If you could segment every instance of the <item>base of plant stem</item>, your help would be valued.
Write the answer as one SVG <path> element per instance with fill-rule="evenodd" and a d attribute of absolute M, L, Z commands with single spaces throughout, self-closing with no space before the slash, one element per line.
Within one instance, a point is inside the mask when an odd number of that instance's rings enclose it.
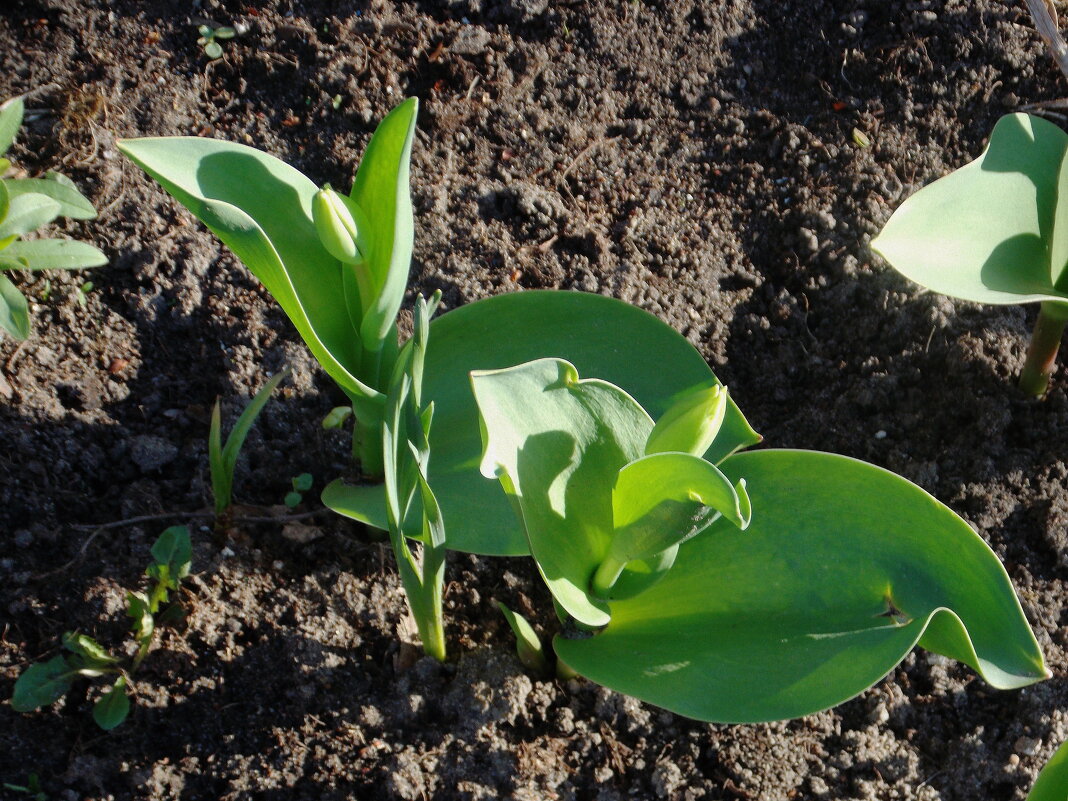
<path fill-rule="evenodd" d="M 1034 397 L 1040 397 L 1046 392 L 1066 325 L 1068 321 L 1068 304 L 1052 302 L 1043 302 L 1032 335 L 1024 367 L 1019 380 L 1019 386 L 1025 393 Z"/>

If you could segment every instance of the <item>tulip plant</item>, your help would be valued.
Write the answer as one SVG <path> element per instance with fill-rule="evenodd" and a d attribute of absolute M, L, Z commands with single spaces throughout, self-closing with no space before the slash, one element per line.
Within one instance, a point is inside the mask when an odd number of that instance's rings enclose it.
<path fill-rule="evenodd" d="M 383 471 L 381 441 L 387 386 L 398 354 L 396 318 L 407 282 L 413 241 L 413 214 L 408 185 L 409 158 L 414 134 L 417 103 L 411 98 L 397 107 L 382 121 L 369 143 L 347 197 L 327 187 L 321 190 L 300 172 L 266 153 L 235 143 L 197 137 L 170 137 L 123 140 L 118 148 L 155 179 L 232 249 L 282 306 L 320 364 L 348 396 L 357 421 L 352 448 L 366 475 L 380 479 Z"/>
<path fill-rule="evenodd" d="M 1045 393 L 1068 318 L 1068 156 L 1068 135 L 1057 126 L 1039 117 L 1018 113 L 1002 117 L 993 130 L 987 147 L 979 158 L 920 190 L 900 206 L 871 246 L 903 275 L 937 292 L 975 302 L 995 304 L 1040 303 L 1040 310 L 1020 380 L 1021 389 L 1038 397 Z"/>
<path fill-rule="evenodd" d="M 967 663 L 996 688 L 1020 688 L 1050 675 L 1005 571 L 993 553 L 963 520 L 915 485 L 878 467 L 840 456 L 807 451 L 767 450 L 729 455 L 716 465 L 700 457 L 719 435 L 725 392 L 685 397 L 656 423 L 624 390 L 600 380 L 581 380 L 573 365 L 558 359 L 543 359 L 503 370 L 476 372 L 471 376 L 484 438 L 483 474 L 497 477 L 520 517 L 533 557 L 555 601 L 570 621 L 553 641 L 558 658 L 570 668 L 602 684 L 696 719 L 721 722 L 755 722 L 799 716 L 842 702 L 878 681 L 916 644 Z"/>

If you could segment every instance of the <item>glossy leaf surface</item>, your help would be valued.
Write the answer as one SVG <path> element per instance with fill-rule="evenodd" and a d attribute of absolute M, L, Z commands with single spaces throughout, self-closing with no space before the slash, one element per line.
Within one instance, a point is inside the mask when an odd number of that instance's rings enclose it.
<path fill-rule="evenodd" d="M 745 477 L 754 508 L 751 526 L 743 533 L 723 520 L 680 547 L 674 566 L 659 583 L 630 599 L 610 602 L 611 621 L 599 635 L 583 640 L 556 637 L 557 652 L 568 665 L 597 682 L 690 717 L 719 722 L 753 722 L 796 717 L 841 703 L 876 683 L 917 644 L 968 664 L 996 688 L 1017 688 L 1048 677 L 1043 658 L 1003 567 L 985 543 L 954 513 L 915 485 L 880 468 L 841 456 L 811 452 L 768 450 L 734 455 L 721 466 L 731 481 Z"/>
<path fill-rule="evenodd" d="M 612 384 L 596 379 L 581 380 L 573 366 L 559 359 L 541 359 L 505 370 L 473 372 L 471 379 L 483 426 L 485 446 L 481 469 L 486 478 L 500 477 L 501 484 L 517 504 L 535 561 L 553 596 L 568 613 L 586 625 L 597 626 L 608 622 L 607 605 L 590 594 L 590 581 L 608 551 L 613 531 L 612 490 L 620 469 L 641 456 L 654 423 L 634 399 Z"/>
<path fill-rule="evenodd" d="M 482 444 L 477 411 L 469 380 L 470 371 L 505 368 L 544 357 L 558 357 L 572 363 L 581 375 L 595 376 L 622 388 L 654 417 L 661 415 L 681 396 L 719 383 L 701 356 L 682 336 L 651 314 L 614 299 L 581 292 L 531 291 L 494 297 L 463 306 L 434 320 L 426 359 L 425 397 L 435 403 L 434 425 L 429 438 L 432 452 L 429 479 L 450 525 L 448 540 L 449 549 L 494 555 L 521 555 L 530 553 L 522 529 L 500 488 L 479 474 Z M 728 403 L 722 428 L 706 458 L 715 463 L 734 451 L 760 441 L 732 400 Z M 384 509 L 384 502 L 367 505 L 369 519 L 374 509 Z"/>
<path fill-rule="evenodd" d="M 1068 196 L 1068 135 L 1053 123 L 1027 114 L 1010 114 L 999 120 L 981 157 L 920 190 L 900 205 L 871 247 L 906 277 L 937 292 L 981 303 L 1004 304 L 1047 301 L 1068 302 L 1068 200 L 1057 201 Z"/>

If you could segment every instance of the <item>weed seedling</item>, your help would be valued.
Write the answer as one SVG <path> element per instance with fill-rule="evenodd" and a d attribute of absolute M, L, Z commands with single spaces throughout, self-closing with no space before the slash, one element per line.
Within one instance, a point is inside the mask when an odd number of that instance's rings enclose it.
<path fill-rule="evenodd" d="M 238 456 L 252 426 L 266 404 L 274 390 L 289 373 L 287 368 L 266 382 L 242 412 L 223 446 L 221 430 L 221 412 L 220 403 L 217 399 L 212 412 L 208 442 L 209 463 L 217 531 L 224 531 L 229 528 L 232 503 L 232 494 L 234 471 Z"/>
<path fill-rule="evenodd" d="M 313 482 L 313 478 L 311 474 L 307 473 L 304 473 L 292 478 L 292 489 L 285 497 L 284 502 L 287 507 L 292 509 L 298 506 L 303 500 L 303 494 L 312 488 Z"/>
<path fill-rule="evenodd" d="M 92 205 L 75 187 L 69 179 L 55 172 L 47 172 L 44 178 L 0 179 L 0 328 L 19 340 L 27 339 L 31 329 L 27 300 L 3 271 L 16 270 L 77 269 L 100 266 L 107 263 L 107 257 L 94 246 L 76 240 L 54 239 L 23 240 L 23 236 L 38 229 L 59 217 L 83 220 L 96 218 L 96 212 Z M 6 152 L 13 144 L 23 118 L 24 106 L 20 97 L 0 105 L 0 154 Z M 0 157 L 0 176 L 7 172 L 12 164 L 8 159 Z M 78 302 L 85 305 L 81 291 L 77 296 Z"/>
<path fill-rule="evenodd" d="M 130 706 L 129 693 L 131 680 L 149 651 L 160 624 L 182 618 L 182 609 L 177 603 L 168 605 L 170 593 L 177 591 L 181 580 L 188 575 L 191 564 L 191 546 L 188 528 L 172 527 L 163 532 L 152 547 L 153 562 L 147 567 L 146 574 L 151 579 L 148 591 L 127 591 L 127 611 L 137 648 L 132 658 L 126 660 L 116 657 L 88 635 L 70 631 L 63 635 L 62 644 L 68 655 L 60 654 L 47 661 L 32 665 L 17 678 L 11 703 L 15 711 L 28 712 L 53 703 L 69 691 L 75 679 L 108 677 L 113 685 L 93 704 L 93 718 L 102 729 L 110 730 L 122 723 L 128 715 Z"/>
<path fill-rule="evenodd" d="M 213 24 L 202 24 L 198 26 L 199 37 L 196 43 L 202 47 L 205 54 L 212 60 L 220 58 L 223 54 L 223 50 L 218 41 L 232 39 L 237 34 L 234 27 L 217 25 Z"/>

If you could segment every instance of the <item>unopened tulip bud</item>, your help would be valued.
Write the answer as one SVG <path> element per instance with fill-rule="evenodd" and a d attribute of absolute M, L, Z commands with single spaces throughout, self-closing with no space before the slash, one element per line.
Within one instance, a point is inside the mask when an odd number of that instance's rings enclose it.
<path fill-rule="evenodd" d="M 360 239 L 360 222 L 363 215 L 356 203 L 349 198 L 335 191 L 327 185 L 316 193 L 312 203 L 313 220 L 321 242 L 330 254 L 344 263 L 357 264 L 364 262 L 364 256 L 359 245 Z"/>
<path fill-rule="evenodd" d="M 702 456 L 716 438 L 724 419 L 727 405 L 728 393 L 725 387 L 719 385 L 686 395 L 675 403 L 656 423 L 647 441 L 645 453 L 680 452 Z"/>

